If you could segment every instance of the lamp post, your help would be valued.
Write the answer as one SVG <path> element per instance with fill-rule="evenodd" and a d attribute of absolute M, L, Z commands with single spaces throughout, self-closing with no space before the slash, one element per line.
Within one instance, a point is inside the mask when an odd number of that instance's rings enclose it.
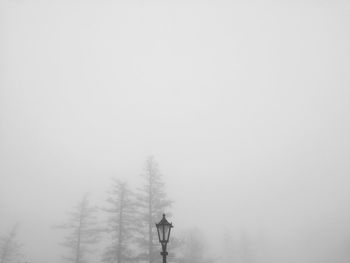
<path fill-rule="evenodd" d="M 171 228 L 173 227 L 172 223 L 170 223 L 166 220 L 165 215 L 166 214 L 163 214 L 163 218 L 161 220 L 158 224 L 156 224 L 158 234 L 159 242 L 161 243 L 162 247 L 162 251 L 160 254 L 162 255 L 163 259 L 163 263 L 166 263 L 166 257 L 168 254 L 168 252 L 166 250 L 170 235 Z"/>

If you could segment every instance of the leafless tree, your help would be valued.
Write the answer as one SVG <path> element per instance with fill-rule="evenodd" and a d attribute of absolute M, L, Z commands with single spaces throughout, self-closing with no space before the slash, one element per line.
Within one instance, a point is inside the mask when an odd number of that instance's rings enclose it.
<path fill-rule="evenodd" d="M 254 246 L 254 243 L 251 237 L 247 231 L 243 228 L 242 227 L 240 234 L 238 248 L 238 256 L 240 257 L 240 261 L 244 263 L 253 263 L 255 262 L 255 258 L 256 250 Z"/>
<path fill-rule="evenodd" d="M 159 170 L 157 163 L 153 157 L 149 157 L 146 162 L 144 172 L 142 175 L 144 179 L 144 184 L 139 190 L 136 196 L 141 224 L 139 230 L 139 235 L 138 242 L 140 249 L 145 252 L 139 254 L 139 259 L 146 260 L 150 263 L 156 262 L 159 258 L 159 250 L 154 248 L 157 244 L 154 239 L 157 237 L 155 225 L 161 218 L 163 213 L 171 206 L 172 202 L 167 198 L 167 194 L 164 190 L 164 184 L 162 180 L 162 176 Z"/>
<path fill-rule="evenodd" d="M 0 238 L 0 263 L 8 263 L 13 261 L 19 257 L 20 255 L 20 250 L 21 246 L 16 240 L 18 225 L 19 224 L 15 224 L 12 228 L 8 234 Z"/>
<path fill-rule="evenodd" d="M 57 227 L 70 231 L 61 245 L 67 246 L 70 251 L 69 255 L 64 257 L 67 260 L 76 263 L 86 263 L 86 253 L 91 252 L 89 248 L 92 244 L 95 244 L 98 240 L 100 231 L 97 227 L 97 218 L 96 216 L 97 208 L 90 205 L 87 194 L 85 194 L 82 199 L 70 214 L 69 220 L 65 223 Z"/>
<path fill-rule="evenodd" d="M 194 228 L 186 231 L 180 238 L 181 245 L 176 249 L 177 256 L 175 261 L 181 263 L 213 263 L 217 260 L 207 255 L 207 245 L 204 237 L 202 232 L 198 228 Z"/>
<path fill-rule="evenodd" d="M 114 262 L 120 263 L 131 260 L 133 256 L 132 249 L 130 244 L 135 232 L 135 202 L 133 199 L 134 195 L 125 181 L 114 179 L 113 182 L 112 190 L 108 199 L 107 198 L 108 207 L 102 210 L 108 213 L 108 225 L 106 230 L 111 239 L 111 244 L 104 253 L 103 260 L 107 262 L 116 263 Z"/>

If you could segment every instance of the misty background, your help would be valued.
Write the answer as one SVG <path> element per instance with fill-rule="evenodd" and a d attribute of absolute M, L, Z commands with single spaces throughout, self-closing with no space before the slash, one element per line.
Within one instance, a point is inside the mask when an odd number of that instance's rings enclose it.
<path fill-rule="evenodd" d="M 152 154 L 159 164 L 168 196 L 174 201 L 172 209 L 173 234 L 195 227 L 202 231 L 211 255 L 224 263 L 240 261 L 231 260 L 240 242 L 248 242 L 252 252 L 251 262 L 350 262 L 350 137 L 350 48 L 350 5 L 348 1 L 133 1 L 82 1 L 0 0 L 0 235 L 9 230 L 15 222 L 19 222 L 18 239 L 23 245 L 23 253 L 27 262 L 62 262 L 61 233 L 51 227 L 65 220 L 67 214 L 85 192 L 90 192 L 91 201 L 98 206 L 104 202 L 112 177 L 126 179 L 134 187 L 138 187 L 146 158 Z"/>

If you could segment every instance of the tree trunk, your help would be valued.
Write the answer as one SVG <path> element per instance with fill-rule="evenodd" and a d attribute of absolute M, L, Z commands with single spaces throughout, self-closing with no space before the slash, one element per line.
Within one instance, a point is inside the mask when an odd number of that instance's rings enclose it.
<path fill-rule="evenodd" d="M 148 228 L 149 234 L 149 263 L 152 263 L 153 249 L 152 229 L 152 192 L 152 172 L 151 167 L 148 168 L 150 169 L 149 172 L 149 193 L 149 212 L 148 210 L 149 216 L 148 222 L 149 230 Z"/>
<path fill-rule="evenodd" d="M 123 210 L 124 194 L 124 190 L 122 190 L 120 201 L 119 218 L 118 240 L 117 257 L 117 263 L 122 263 L 122 257 L 121 253 L 122 247 L 123 237 L 122 233 L 123 223 Z"/>
<path fill-rule="evenodd" d="M 80 251 L 81 235 L 82 219 L 82 212 L 81 210 L 81 215 L 80 215 L 78 231 L 77 241 L 76 252 L 76 256 L 75 263 L 80 263 Z"/>

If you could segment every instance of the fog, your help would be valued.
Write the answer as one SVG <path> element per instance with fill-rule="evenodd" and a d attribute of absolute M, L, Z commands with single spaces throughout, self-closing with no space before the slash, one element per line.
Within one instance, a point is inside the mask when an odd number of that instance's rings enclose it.
<path fill-rule="evenodd" d="M 126 179 L 132 187 L 139 187 L 146 158 L 152 154 L 159 164 L 168 197 L 174 201 L 172 208 L 173 236 L 194 228 L 200 229 L 207 246 L 208 253 L 220 263 L 273 262 L 349 262 L 350 258 L 350 137 L 350 5 L 348 1 L 188 1 L 36 0 L 0 0 L 0 235 L 6 233 L 14 223 L 19 222 L 18 239 L 23 245 L 23 262 L 62 262 L 62 233 L 52 227 L 67 219 L 67 214 L 87 191 L 93 204 L 102 205 L 106 197 L 112 177 Z M 249 250 L 249 259 L 242 259 L 242 241 Z"/>

